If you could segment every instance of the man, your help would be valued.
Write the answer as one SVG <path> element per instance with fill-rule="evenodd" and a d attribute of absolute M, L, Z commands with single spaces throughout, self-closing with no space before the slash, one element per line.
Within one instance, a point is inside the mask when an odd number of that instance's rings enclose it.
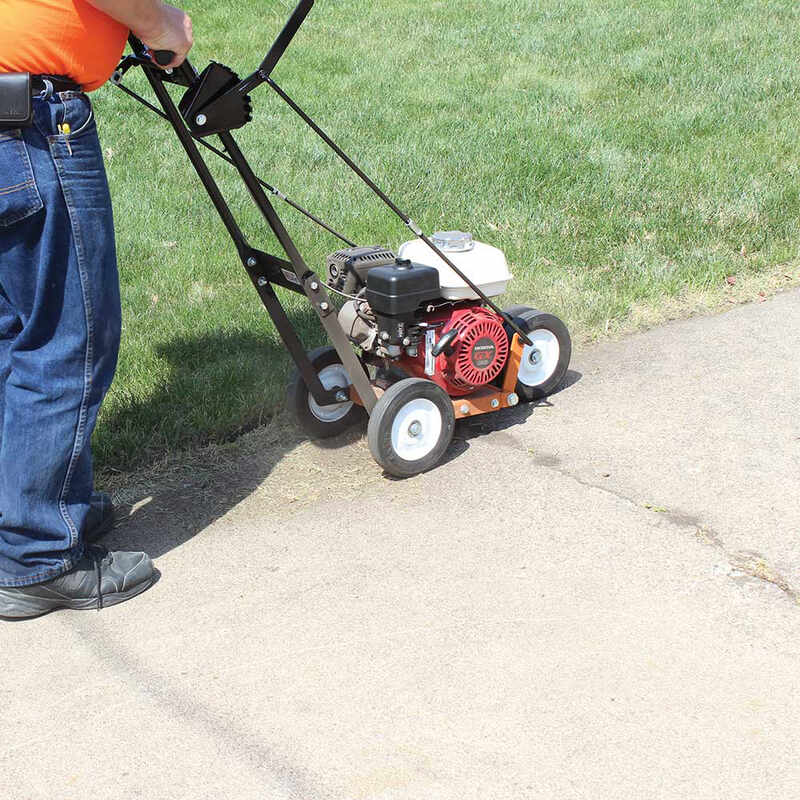
<path fill-rule="evenodd" d="M 176 53 L 168 68 L 181 64 L 193 43 L 191 21 L 184 12 L 157 0 L 0 0 L 0 73 L 30 72 L 35 94 L 33 126 L 0 130 L 0 618 L 20 619 L 37 616 L 58 608 L 100 608 L 131 598 L 153 585 L 156 574 L 151 559 L 145 553 L 109 552 L 91 543 L 114 522 L 109 496 L 94 491 L 90 441 L 100 404 L 114 378 L 120 334 L 120 302 L 110 197 L 91 107 L 87 94 L 107 80 L 122 55 L 129 29 L 151 49 Z"/>

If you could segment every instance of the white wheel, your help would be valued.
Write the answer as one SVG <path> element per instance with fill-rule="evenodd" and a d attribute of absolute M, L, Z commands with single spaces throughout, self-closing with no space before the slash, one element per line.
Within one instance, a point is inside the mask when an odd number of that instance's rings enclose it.
<path fill-rule="evenodd" d="M 378 401 L 371 414 L 368 425 L 368 441 L 373 457 L 389 474 L 399 477 L 407 477 L 426 471 L 438 463 L 452 440 L 455 424 L 455 417 L 451 400 L 444 390 L 432 381 L 418 378 L 408 378 L 391 385 Z"/>
<path fill-rule="evenodd" d="M 288 405 L 296 421 L 307 434 L 316 439 L 323 439 L 335 436 L 340 434 L 363 419 L 365 413 L 363 408 L 348 400 L 323 406 L 318 403 L 308 389 L 299 371 L 296 370 L 288 389 Z M 331 389 L 337 386 L 343 389 L 351 385 L 351 381 L 334 348 L 328 345 L 309 352 L 309 358 L 324 388 Z"/>
<path fill-rule="evenodd" d="M 547 397 L 560 386 L 567 372 L 571 355 L 571 341 L 569 333 L 563 322 L 556 316 L 523 306 L 515 306 L 505 311 L 523 328 L 533 344 L 524 346 L 517 378 L 516 391 L 521 400 L 528 402 Z"/>

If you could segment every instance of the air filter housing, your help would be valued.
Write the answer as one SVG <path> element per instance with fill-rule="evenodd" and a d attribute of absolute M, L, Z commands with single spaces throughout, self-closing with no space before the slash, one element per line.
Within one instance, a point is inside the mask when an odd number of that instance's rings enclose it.
<path fill-rule="evenodd" d="M 395 263 L 396 255 L 389 249 L 382 246 L 369 246 L 344 249 L 331 254 L 327 258 L 328 285 L 334 290 L 351 295 L 357 294 L 366 284 L 366 277 L 370 269 L 381 266 L 391 265 Z"/>

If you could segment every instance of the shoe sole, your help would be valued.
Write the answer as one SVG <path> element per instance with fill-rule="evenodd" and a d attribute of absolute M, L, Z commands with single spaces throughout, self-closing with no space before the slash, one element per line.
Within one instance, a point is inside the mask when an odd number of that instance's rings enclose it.
<path fill-rule="evenodd" d="M 12 609 L 13 613 L 9 614 L 9 609 L 4 609 L 4 613 L 0 614 L 0 620 L 9 621 L 17 621 L 36 618 L 43 616 L 60 609 L 79 610 L 98 610 L 97 597 L 68 600 L 61 599 L 59 600 L 53 599 L 51 607 L 43 609 L 41 607 L 42 602 L 51 602 L 40 598 L 32 598 L 27 602 L 21 600 L 15 602 L 19 608 Z M 139 584 L 126 591 L 102 595 L 103 608 L 119 604 L 135 597 L 153 586 L 161 575 L 155 569 L 153 574 L 149 580 Z"/>

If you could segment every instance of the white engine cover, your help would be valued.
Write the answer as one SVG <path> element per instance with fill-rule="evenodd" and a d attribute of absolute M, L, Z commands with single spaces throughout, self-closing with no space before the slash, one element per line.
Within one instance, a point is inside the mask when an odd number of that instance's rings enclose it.
<path fill-rule="evenodd" d="M 435 233 L 432 238 L 437 245 L 444 244 L 441 248 L 460 270 L 489 297 L 495 297 L 504 293 L 509 282 L 513 277 L 509 270 L 506 258 L 501 250 L 485 243 L 473 241 L 470 235 L 457 232 Z M 398 252 L 398 256 L 416 263 L 436 268 L 439 273 L 442 298 L 450 300 L 470 300 L 479 298 L 468 285 L 429 247 L 420 238 L 402 244 Z M 454 246 L 446 246 L 448 241 L 454 242 Z"/>

